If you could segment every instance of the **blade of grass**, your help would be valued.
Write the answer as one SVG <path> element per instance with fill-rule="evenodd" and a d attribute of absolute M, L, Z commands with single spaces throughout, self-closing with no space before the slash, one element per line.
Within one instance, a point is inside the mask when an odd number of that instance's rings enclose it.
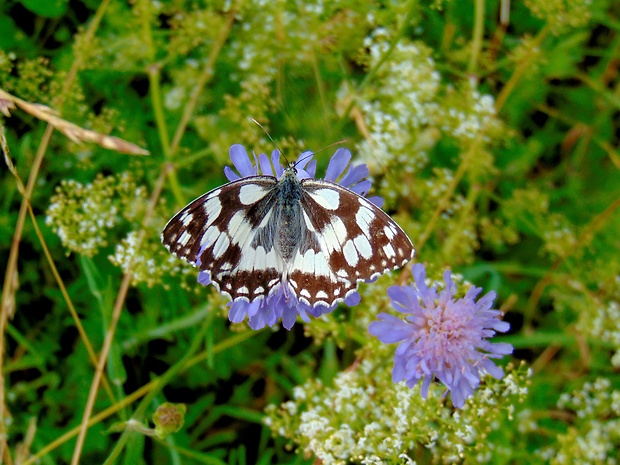
<path fill-rule="evenodd" d="M 29 202 L 35 187 L 39 172 L 53 132 L 53 127 L 48 125 L 42 138 L 32 165 L 19 213 L 13 236 L 3 285 L 2 298 L 0 309 L 0 418 L 6 418 L 6 403 L 5 380 L 3 374 L 3 366 L 5 346 L 4 334 L 7 321 L 12 312 L 11 304 L 14 300 L 16 289 L 14 285 L 17 275 L 17 260 L 19 253 L 19 246 L 21 239 Z M 90 42 L 99 26 L 110 0 L 102 0 L 84 36 L 85 43 Z M 57 108 L 61 108 L 64 97 L 70 89 L 82 64 L 82 60 L 78 57 L 73 63 L 63 84 L 62 92 L 59 97 Z M 7 456 L 5 452 L 7 445 L 6 425 L 4 421 L 0 421 L 0 458 Z"/>
<path fill-rule="evenodd" d="M 214 345 L 211 354 L 204 353 L 193 356 L 184 363 L 178 362 L 159 378 L 156 378 L 113 405 L 94 415 L 88 421 L 88 427 L 92 426 L 102 421 L 151 392 L 155 391 L 155 395 L 163 389 L 168 381 L 176 374 L 183 372 L 213 356 L 246 340 L 259 334 L 261 332 L 248 331 L 233 336 L 226 340 Z M 44 447 L 26 460 L 20 465 L 32 465 L 45 458 L 51 452 L 61 446 L 74 437 L 77 436 L 81 428 L 80 425 L 67 432 L 55 440 Z M 149 398 L 144 407 L 145 408 L 151 403 Z M 170 370 L 174 370 L 173 374 L 167 375 Z M 166 376 L 165 382 L 161 382 L 164 376 Z M 132 415 L 135 419 L 136 414 Z M 192 353 L 188 350 L 188 354 Z"/>
<path fill-rule="evenodd" d="M 80 428 L 71 463 L 73 465 L 77 465 L 79 461 L 87 432 L 89 420 L 93 409 L 99 386 L 112 344 L 117 326 L 132 279 L 132 273 L 133 261 L 131 261 L 124 276 L 116 298 L 108 330 L 107 330 L 94 376 L 91 385 L 87 402 L 84 411 Z M 167 165 L 164 165 L 160 172 L 151 196 L 137 241 L 137 249 L 139 249 L 145 234 L 145 228 L 149 224 L 162 191 L 167 174 Z"/>
<path fill-rule="evenodd" d="M 31 221 L 51 271 L 73 319 L 81 339 L 83 342 L 88 353 L 91 363 L 96 367 L 97 359 L 91 343 L 81 322 L 81 320 L 75 308 L 53 259 L 46 242 L 36 220 L 31 204 L 28 201 L 27 208 Z M 24 196 L 26 189 L 10 157 L 9 149 L 4 136 L 3 128 L 0 128 L 0 142 L 5 159 L 10 172 L 14 176 L 19 192 Z M 112 392 L 108 379 L 104 378 L 102 382 L 107 395 L 114 402 L 115 398 Z"/>

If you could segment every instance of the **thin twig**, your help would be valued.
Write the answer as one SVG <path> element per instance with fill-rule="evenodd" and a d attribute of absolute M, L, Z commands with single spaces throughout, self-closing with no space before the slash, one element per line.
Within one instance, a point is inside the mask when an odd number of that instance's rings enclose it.
<path fill-rule="evenodd" d="M 482 47 L 484 32 L 484 24 L 485 4 L 485 0 L 475 0 L 475 17 L 474 28 L 472 36 L 471 51 L 470 59 L 468 67 L 468 71 L 471 75 L 477 72 L 478 61 Z"/>
<path fill-rule="evenodd" d="M 43 136 L 33 163 L 19 213 L 12 241 L 11 248 L 7 265 L 0 306 L 0 419 L 6 419 L 5 397 L 4 361 L 5 341 L 4 336 L 8 318 L 11 310 L 10 305 L 13 301 L 16 290 L 14 283 L 17 277 L 17 260 L 19 252 L 19 244 L 21 240 L 28 205 L 36 183 L 41 165 L 52 135 L 53 127 L 48 125 Z M 78 57 L 73 63 L 64 82 L 63 89 L 60 95 L 58 107 L 62 106 L 63 99 L 73 84 L 78 72 L 82 65 L 82 59 Z M 92 40 L 110 0 L 102 0 L 96 13 L 85 34 L 84 38 L 87 43 Z M 8 456 L 6 426 L 4 421 L 0 421 L 0 459 L 4 457 L 6 448 Z"/>
<path fill-rule="evenodd" d="M 3 287 L 0 315 L 0 419 L 6 418 L 5 397 L 5 382 L 3 372 L 5 344 L 4 336 L 8 319 L 14 313 L 15 295 L 18 281 L 17 260 L 19 253 L 19 247 L 29 203 L 38 175 L 39 170 L 53 131 L 52 127 L 48 125 L 36 154 L 22 201 L 11 245 Z M 4 457 L 4 450 L 7 445 L 7 437 L 4 421 L 0 421 L 0 457 Z"/>
<path fill-rule="evenodd" d="M 83 142 L 92 142 L 97 144 L 104 148 L 118 152 L 139 155 L 149 155 L 148 151 L 134 144 L 117 137 L 107 135 L 83 128 L 59 117 L 53 109 L 44 105 L 40 104 L 31 103 L 14 96 L 0 89 L 0 110 L 4 109 L 3 113 L 7 116 L 11 116 L 8 110 L 17 107 L 37 118 L 48 123 L 48 124 L 62 133 L 72 141 L 79 144 Z"/>
<path fill-rule="evenodd" d="M 27 207 L 34 229 L 47 260 L 53 275 L 76 325 L 76 327 L 88 353 L 91 362 L 95 367 L 97 364 L 97 358 L 88 337 L 62 279 L 55 264 L 46 242 L 36 220 L 31 204 L 28 202 Z M 6 163 L 15 179 L 20 193 L 24 195 L 26 189 L 19 175 L 12 162 L 2 127 L 0 127 L 0 144 Z M 114 401 L 114 396 L 108 380 L 105 376 L 103 379 L 104 388 L 110 399 Z"/>
<path fill-rule="evenodd" d="M 88 428 L 110 417 L 122 409 L 149 393 L 162 389 L 166 385 L 160 381 L 166 374 L 166 372 L 138 389 L 121 400 L 116 404 L 109 407 L 95 415 L 92 416 L 88 422 Z M 236 347 L 242 342 L 252 337 L 257 336 L 261 332 L 251 332 L 247 331 L 233 336 L 213 346 L 211 352 L 203 352 L 193 356 L 183 363 L 181 368 L 181 372 L 185 371 L 197 364 L 202 363 L 208 358 L 213 356 L 230 348 Z M 79 434 L 81 426 L 72 429 L 44 447 L 35 454 L 20 465 L 32 465 L 51 452 Z M 177 369 L 173 366 L 169 370 Z"/>
<path fill-rule="evenodd" d="M 91 385 L 81 424 L 80 431 L 75 446 L 71 464 L 76 465 L 78 464 L 86 435 L 88 429 L 89 421 L 97 395 L 100 383 L 114 337 L 117 326 L 133 276 L 132 272 L 133 266 L 133 259 L 131 259 L 125 273 L 115 302 L 109 327 L 106 333 L 95 373 Z M 138 237 L 136 249 L 139 249 L 145 235 L 145 229 L 149 224 L 163 188 L 167 173 L 167 165 L 164 165 L 155 184 L 146 213 L 142 222 L 142 227 Z"/>
<path fill-rule="evenodd" d="M 192 117 L 199 98 L 205 86 L 214 74 L 215 62 L 219 54 L 231 31 L 235 18 L 235 11 L 230 11 L 217 39 L 211 50 L 208 58 L 201 75 L 193 89 L 178 126 L 172 141 L 170 148 L 170 154 L 174 154 L 178 150 L 182 138 L 189 122 Z"/>

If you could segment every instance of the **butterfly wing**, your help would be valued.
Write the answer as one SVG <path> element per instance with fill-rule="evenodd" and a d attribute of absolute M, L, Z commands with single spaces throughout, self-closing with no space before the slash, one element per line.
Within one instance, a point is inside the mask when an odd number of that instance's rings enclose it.
<path fill-rule="evenodd" d="M 162 232 L 162 243 L 174 255 L 199 268 L 206 273 L 219 292 L 227 295 L 233 300 L 241 299 L 249 301 L 268 295 L 272 288 L 281 283 L 283 265 L 273 245 L 274 237 L 272 216 L 274 209 L 273 190 L 278 181 L 272 176 L 257 176 L 237 180 L 206 193 L 189 204 L 169 221 Z"/>
<path fill-rule="evenodd" d="M 337 184 L 322 180 L 304 179 L 302 183 L 304 194 L 301 200 L 303 219 L 306 229 L 303 242 L 293 260 L 287 275 L 300 300 L 312 306 L 320 305 L 331 306 L 357 290 L 357 282 L 371 280 L 384 273 L 399 268 L 413 258 L 414 248 L 406 233 L 384 212 L 365 198 Z"/>

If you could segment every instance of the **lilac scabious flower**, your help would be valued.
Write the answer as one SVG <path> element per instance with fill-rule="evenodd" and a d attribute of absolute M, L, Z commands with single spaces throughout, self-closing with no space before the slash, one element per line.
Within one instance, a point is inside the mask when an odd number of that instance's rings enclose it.
<path fill-rule="evenodd" d="M 250 327 L 256 329 L 274 325 L 281 319 L 284 327 L 289 330 L 294 324 L 298 315 L 306 322 L 310 322 L 310 316 L 318 317 L 334 310 L 336 306 L 311 306 L 299 300 L 288 283 L 283 282 L 273 293 L 264 298 L 251 301 L 237 300 L 229 303 L 229 320 L 236 323 L 243 321 L 247 314 Z M 230 158 L 237 172 L 227 166 L 223 171 L 230 182 L 249 176 L 266 175 L 281 178 L 286 167 L 280 163 L 280 154 L 278 150 L 272 151 L 271 162 L 266 154 L 261 154 L 252 161 L 243 146 L 236 144 L 231 147 L 229 152 Z M 336 183 L 353 191 L 360 195 L 365 196 L 371 186 L 371 182 L 365 179 L 369 172 L 366 165 L 351 166 L 345 175 L 340 179 L 351 159 L 351 152 L 340 147 L 333 155 L 326 170 L 325 180 Z M 314 178 L 316 174 L 316 160 L 313 160 L 313 152 L 307 151 L 299 155 L 295 168 L 299 179 Z M 350 306 L 357 305 L 361 300 L 359 294 L 355 292 L 347 296 L 343 302 Z M 198 283 L 206 285 L 211 283 L 209 273 L 199 272 Z M 383 200 L 378 197 L 369 197 L 368 200 L 381 207 Z"/>
<path fill-rule="evenodd" d="M 435 286 L 428 288 L 425 282 L 425 267 L 416 263 L 412 268 L 414 283 L 409 286 L 393 286 L 387 289 L 394 309 L 405 315 L 404 319 L 384 313 L 378 315 L 379 320 L 369 324 L 369 332 L 384 343 L 401 342 L 396 351 L 392 376 L 394 382 L 404 381 L 411 388 L 422 379 L 421 396 L 427 398 L 429 385 L 435 377 L 449 389 L 455 407 L 460 408 L 479 385 L 481 376 L 486 372 L 497 379 L 503 378 L 503 370 L 495 365 L 491 359 L 513 353 L 512 345 L 505 343 L 491 343 L 487 340 L 497 332 L 506 332 L 510 324 L 499 320 L 502 312 L 492 309 L 496 294 L 492 291 L 475 301 L 482 288 L 471 286 L 463 298 L 454 299 L 456 288 L 449 270 L 444 271 L 445 288 L 439 293 Z"/>

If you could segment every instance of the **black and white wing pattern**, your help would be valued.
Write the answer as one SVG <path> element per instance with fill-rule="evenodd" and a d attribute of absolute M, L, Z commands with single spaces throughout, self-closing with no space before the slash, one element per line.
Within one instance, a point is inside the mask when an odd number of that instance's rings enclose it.
<path fill-rule="evenodd" d="M 367 199 L 337 184 L 317 179 L 303 179 L 302 184 L 304 192 L 301 201 L 304 223 L 308 230 L 305 241 L 299 249 L 288 272 L 288 280 L 297 293 L 300 300 L 312 306 L 317 305 L 331 306 L 356 290 L 359 282 L 371 280 L 384 273 L 400 268 L 413 258 L 414 248 L 409 238 L 387 214 Z"/>
<path fill-rule="evenodd" d="M 273 213 L 273 195 L 269 195 L 277 184 L 276 178 L 269 176 L 256 176 L 233 181 L 209 192 L 193 201 L 168 222 L 162 233 L 162 243 L 171 253 L 206 272 L 219 292 L 226 294 L 233 300 L 240 298 L 252 301 L 260 297 L 266 297 L 273 288 L 280 284 L 283 265 L 272 244 L 258 242 L 264 234 L 264 224 L 269 221 Z"/>
<path fill-rule="evenodd" d="M 356 291 L 358 282 L 370 280 L 383 273 L 401 267 L 413 257 L 414 251 L 411 241 L 398 225 L 384 212 L 365 198 L 335 183 L 310 178 L 299 180 L 294 167 L 288 167 L 280 179 L 270 176 L 245 177 L 222 186 L 194 200 L 170 220 L 163 230 L 162 241 L 171 253 L 206 272 L 218 291 L 233 299 L 250 302 L 270 296 L 279 289 L 307 305 L 331 307 Z"/>

